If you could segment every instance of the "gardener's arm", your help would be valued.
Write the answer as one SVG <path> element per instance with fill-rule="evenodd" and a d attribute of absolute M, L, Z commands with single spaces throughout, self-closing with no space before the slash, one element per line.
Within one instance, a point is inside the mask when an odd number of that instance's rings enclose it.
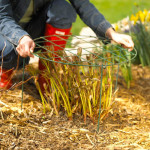
<path fill-rule="evenodd" d="M 123 34 L 119 34 L 114 31 L 112 26 L 105 18 L 95 7 L 94 5 L 89 2 L 89 0 L 70 0 L 71 3 L 76 10 L 79 15 L 86 25 L 87 24 L 96 34 L 97 35 L 103 38 L 107 38 L 106 37 L 113 40 L 118 43 L 123 45 L 125 47 L 130 49 L 128 50 L 132 50 L 134 45 L 132 40 L 131 37 Z"/>
<path fill-rule="evenodd" d="M 1 34 L 7 38 L 10 42 L 17 46 L 17 49 L 16 49 L 21 56 L 24 57 L 29 56 L 33 56 L 30 53 L 34 48 L 35 45 L 33 41 L 29 36 L 27 32 L 22 29 L 16 22 L 13 17 L 12 6 L 11 8 L 10 0 L 0 0 L 0 28 Z"/>

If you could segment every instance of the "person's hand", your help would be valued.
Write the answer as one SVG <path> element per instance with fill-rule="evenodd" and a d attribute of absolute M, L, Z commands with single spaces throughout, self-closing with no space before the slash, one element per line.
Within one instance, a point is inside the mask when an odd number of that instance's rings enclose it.
<path fill-rule="evenodd" d="M 18 45 L 16 49 L 19 55 L 23 57 L 28 57 L 26 56 L 33 57 L 34 57 L 34 55 L 30 53 L 33 53 L 35 46 L 35 44 L 33 40 L 28 36 L 23 36 L 25 37 L 21 38 L 21 40 L 20 40 Z"/>
<path fill-rule="evenodd" d="M 106 36 L 110 39 L 111 39 L 115 42 L 122 45 L 123 47 L 128 49 L 128 51 L 132 51 L 134 47 L 134 44 L 132 40 L 131 36 L 123 34 L 118 33 L 116 32 L 111 28 L 109 28 L 106 32 Z"/>

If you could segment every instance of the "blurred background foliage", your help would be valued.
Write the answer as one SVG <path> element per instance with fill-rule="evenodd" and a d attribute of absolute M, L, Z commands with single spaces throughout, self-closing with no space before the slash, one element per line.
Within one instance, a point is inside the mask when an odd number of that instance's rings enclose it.
<path fill-rule="evenodd" d="M 134 14 L 140 10 L 149 9 L 150 7 L 150 1 L 148 0 L 90 0 L 90 2 L 94 4 L 97 9 L 102 13 L 109 22 L 113 24 L 114 23 L 128 16 L 132 16 L 130 15 Z M 81 20 L 78 16 L 77 19 L 75 23 L 73 24 L 72 33 L 76 35 L 78 35 L 81 29 L 86 26 Z"/>

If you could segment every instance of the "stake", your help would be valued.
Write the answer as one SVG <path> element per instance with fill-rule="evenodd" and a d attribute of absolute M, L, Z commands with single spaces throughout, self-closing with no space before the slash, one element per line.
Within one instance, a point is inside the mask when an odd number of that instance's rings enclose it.
<path fill-rule="evenodd" d="M 101 70 L 101 81 L 100 85 L 101 83 L 100 88 L 100 98 L 99 111 L 99 116 L 98 121 L 97 132 L 99 132 L 99 127 L 100 121 L 101 109 L 101 105 L 102 91 L 102 86 L 103 72 L 103 65 L 102 63 Z"/>
<path fill-rule="evenodd" d="M 118 65 L 116 78 L 115 91 L 114 93 L 116 94 L 117 87 L 118 79 L 119 69 L 120 59 L 121 51 L 119 49 L 119 60 Z M 115 95 L 114 94 L 114 96 L 115 96 Z"/>
<path fill-rule="evenodd" d="M 22 83 L 22 94 L 21 105 L 21 109 L 22 111 L 23 103 L 23 96 L 24 84 L 24 75 L 25 63 L 25 58 L 23 58 L 23 70 Z"/>
<path fill-rule="evenodd" d="M 115 92 L 116 94 L 118 80 L 119 68 L 119 64 L 118 64 L 116 77 L 115 90 Z"/>

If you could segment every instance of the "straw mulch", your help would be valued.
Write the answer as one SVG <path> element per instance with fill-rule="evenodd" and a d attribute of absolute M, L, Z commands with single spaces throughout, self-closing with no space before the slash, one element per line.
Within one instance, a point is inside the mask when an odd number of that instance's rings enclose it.
<path fill-rule="evenodd" d="M 115 100 L 112 106 L 112 109 L 108 115 L 105 119 L 101 121 L 100 125 L 100 129 L 99 133 L 96 132 L 97 128 L 97 122 L 93 123 L 89 118 L 86 123 L 87 124 L 83 123 L 83 118 L 80 114 L 75 114 L 73 120 L 69 121 L 64 113 L 61 111 L 59 117 L 55 115 L 53 110 L 44 114 L 42 104 L 38 93 L 33 83 L 30 81 L 25 85 L 24 94 L 23 111 L 21 111 L 21 96 L 22 92 L 20 87 L 8 92 L 1 92 L 0 95 L 0 150 L 11 149 L 17 150 L 19 149 L 24 150 L 28 149 L 43 150 L 74 150 L 72 149 L 79 150 L 85 149 L 89 150 L 93 149 L 98 150 L 129 150 L 150 149 L 150 68 L 143 68 L 140 66 L 133 66 L 133 72 L 134 80 L 131 85 L 131 88 L 128 90 L 125 85 L 122 78 L 120 76 L 118 82 L 119 90 Z M 21 80 L 21 76 L 17 72 L 13 79 L 17 81 Z"/>

